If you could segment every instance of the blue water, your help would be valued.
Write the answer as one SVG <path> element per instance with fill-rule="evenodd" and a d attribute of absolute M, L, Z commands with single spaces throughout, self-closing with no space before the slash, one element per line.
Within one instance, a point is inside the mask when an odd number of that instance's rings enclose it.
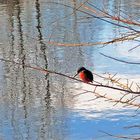
<path fill-rule="evenodd" d="M 137 134 L 139 134 L 140 130 L 135 128 L 127 129 L 125 128 L 127 123 L 128 126 L 131 126 L 131 124 L 137 124 L 139 121 L 139 117 L 134 119 L 132 119 L 132 116 L 126 116 L 125 114 L 123 115 L 117 115 L 111 118 L 102 119 L 103 118 L 87 119 L 83 119 L 85 118 L 78 116 L 80 117 L 74 117 L 76 118 L 71 117 L 69 118 L 74 118 L 69 120 L 68 126 L 70 126 L 70 139 L 77 140 L 83 139 L 81 140 L 88 139 L 97 139 L 106 140 L 104 139 L 113 140 L 114 138 L 115 137 L 110 137 L 104 132 L 109 133 L 113 135 L 123 135 L 125 134 L 126 136 L 134 133 Z M 118 118 L 118 120 L 113 120 L 112 118 Z M 77 114 L 74 115 L 77 116 Z"/>
<path fill-rule="evenodd" d="M 124 77 L 129 80 L 136 80 L 139 85 L 140 70 L 139 72 L 140 65 L 132 65 L 112 60 L 101 55 L 100 53 L 122 60 L 133 62 L 140 62 L 140 46 L 130 52 L 129 50 L 139 44 L 139 36 L 133 40 L 125 41 L 104 45 L 82 46 L 79 47 L 51 45 L 47 42 L 52 41 L 58 43 L 92 43 L 109 41 L 135 32 L 134 30 L 140 31 L 139 26 L 135 26 L 116 22 L 105 18 L 108 22 L 98 18 L 90 11 L 86 10 L 82 7 L 79 9 L 87 13 L 76 10 L 81 1 L 72 1 L 62 0 L 53 1 L 38 0 L 22 1 L 14 0 L 12 1 L 0 0 L 0 57 L 9 60 L 16 61 L 22 64 L 21 66 L 10 63 L 0 61 L 0 100 L 1 104 L 0 109 L 0 140 L 114 140 L 117 135 L 132 137 L 140 137 L 140 127 L 126 128 L 130 126 L 140 125 L 139 112 L 139 108 L 116 105 L 116 106 L 108 101 L 102 99 L 98 102 L 89 103 L 79 99 L 89 99 L 89 95 L 83 97 L 82 95 L 76 96 L 79 98 L 73 98 L 73 95 L 81 93 L 82 84 L 58 75 L 42 73 L 42 72 L 27 68 L 25 64 L 48 69 L 68 75 L 74 76 L 79 66 L 85 66 L 93 72 L 103 75 L 105 73 L 111 73 L 113 76 L 116 72 L 118 77 Z M 124 0 L 120 1 L 108 0 L 94 0 L 84 4 L 96 10 L 91 4 L 93 4 L 102 10 L 106 10 L 111 14 L 115 16 L 119 15 L 126 19 L 129 18 L 134 21 L 139 22 L 139 0 Z M 127 27 L 125 28 L 111 24 L 109 22 L 117 23 Z M 89 89 L 89 87 L 84 84 L 84 88 Z M 116 90 L 111 93 L 116 95 Z M 82 108 L 77 109 L 77 105 Z M 103 92 L 107 92 L 105 89 Z M 78 84 L 78 89 L 76 89 Z"/>

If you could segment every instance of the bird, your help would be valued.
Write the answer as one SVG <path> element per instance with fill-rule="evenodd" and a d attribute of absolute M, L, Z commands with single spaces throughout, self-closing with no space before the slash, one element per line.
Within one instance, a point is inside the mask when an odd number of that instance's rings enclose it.
<path fill-rule="evenodd" d="M 93 76 L 92 72 L 85 68 L 85 67 L 81 67 L 77 70 L 77 74 L 73 77 L 77 77 L 75 76 L 79 75 L 79 77 L 82 81 L 86 83 L 93 82 Z"/>

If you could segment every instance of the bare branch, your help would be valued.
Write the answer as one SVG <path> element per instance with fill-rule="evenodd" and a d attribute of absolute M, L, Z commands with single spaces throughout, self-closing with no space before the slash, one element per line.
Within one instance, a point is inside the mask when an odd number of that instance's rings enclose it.
<path fill-rule="evenodd" d="M 105 22 L 112 24 L 112 25 L 118 26 L 136 32 L 136 33 L 140 33 L 140 31 L 138 31 L 132 28 L 132 27 L 129 27 L 124 25 L 121 25 L 113 22 L 115 22 L 110 21 L 103 18 L 92 14 L 92 13 L 88 13 L 91 12 L 91 11 L 87 12 L 82 10 L 83 10 L 77 9 L 77 11 L 81 12 L 94 18 L 96 18 Z M 47 2 L 47 3 L 59 4 L 59 5 L 62 5 L 69 8 L 72 8 L 73 9 L 73 7 L 69 5 L 67 5 L 62 3 L 58 3 L 58 2 Z M 83 6 L 83 5 L 82 5 Z M 86 8 L 87 9 L 87 8 Z M 92 11 L 93 11 L 93 10 Z"/>
<path fill-rule="evenodd" d="M 114 60 L 124 63 L 136 65 L 140 65 L 140 63 L 138 62 L 130 62 L 118 59 L 114 57 L 109 56 L 102 53 L 99 53 L 103 56 L 109 58 L 113 60 Z"/>
<path fill-rule="evenodd" d="M 128 24 L 133 25 L 135 25 L 140 26 L 140 23 L 139 22 L 135 22 L 131 20 L 127 19 L 123 19 L 119 17 L 115 16 L 113 16 L 110 14 L 106 12 L 105 12 L 98 8 L 94 5 L 88 2 L 87 2 L 89 5 L 95 8 L 102 13 L 99 14 L 103 13 L 102 14 L 103 16 L 104 14 L 106 18 L 109 18 L 115 21 L 117 21 Z M 92 12 L 92 8 L 90 11 Z M 99 12 L 95 12 L 93 13 L 97 13 Z M 90 8 L 89 7 L 89 9 L 90 9 Z M 95 10 L 94 9 L 94 11 L 95 11 Z"/>
<path fill-rule="evenodd" d="M 29 68 L 43 72 L 48 73 L 59 75 L 73 80 L 84 83 L 84 82 L 75 78 L 61 73 L 49 70 L 37 67 L 35 67 L 28 65 L 24 65 L 25 67 Z M 99 87 L 105 88 L 112 89 L 120 91 L 123 91 L 127 93 L 137 94 L 140 95 L 140 92 L 128 90 L 126 89 L 115 87 L 107 85 L 99 84 L 90 83 L 86 83 L 86 84 L 94 86 Z M 20 65 L 21 65 L 23 64 L 13 61 L 7 60 L 0 58 L 1 61 L 3 61 L 15 64 Z"/>
<path fill-rule="evenodd" d="M 104 131 L 100 130 L 99 132 L 103 133 L 109 136 L 116 138 L 126 139 L 135 140 L 140 140 L 140 138 L 128 137 L 129 136 L 118 135 L 114 135 Z"/>

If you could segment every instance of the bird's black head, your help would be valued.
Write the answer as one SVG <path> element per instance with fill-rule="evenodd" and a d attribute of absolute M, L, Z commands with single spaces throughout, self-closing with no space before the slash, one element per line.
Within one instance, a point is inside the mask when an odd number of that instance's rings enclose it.
<path fill-rule="evenodd" d="M 83 67 L 80 67 L 77 71 L 78 74 L 82 71 L 87 69 Z"/>

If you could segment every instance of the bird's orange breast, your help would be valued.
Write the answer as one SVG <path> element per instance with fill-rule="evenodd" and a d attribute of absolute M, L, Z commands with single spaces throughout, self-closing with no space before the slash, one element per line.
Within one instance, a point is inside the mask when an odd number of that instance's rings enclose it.
<path fill-rule="evenodd" d="M 87 83 L 92 81 L 88 78 L 87 77 L 86 73 L 83 71 L 79 73 L 79 76 L 82 81 L 86 82 Z"/>

